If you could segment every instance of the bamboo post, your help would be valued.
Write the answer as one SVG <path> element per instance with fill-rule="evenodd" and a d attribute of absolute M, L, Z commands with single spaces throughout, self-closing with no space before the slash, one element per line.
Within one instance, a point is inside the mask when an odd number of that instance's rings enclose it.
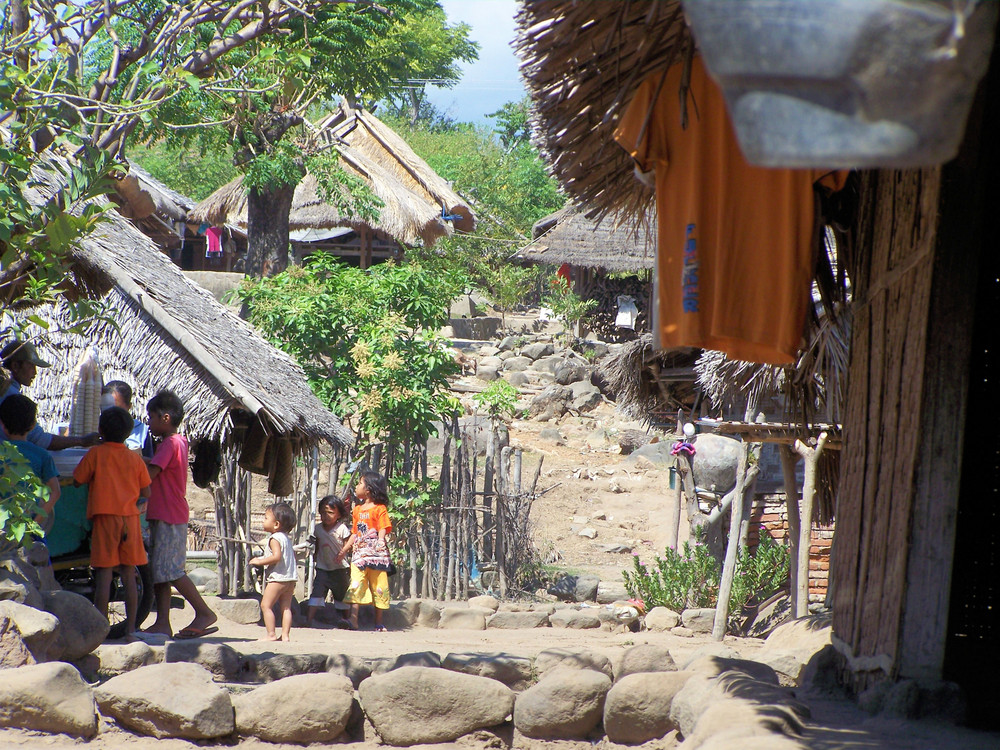
<path fill-rule="evenodd" d="M 798 558 L 800 527 L 799 508 L 800 500 L 795 473 L 795 466 L 800 457 L 790 445 L 781 444 L 779 448 L 786 500 L 786 512 L 788 524 L 790 594 L 791 616 L 794 620 L 800 616 L 798 609 L 798 579 L 799 573 Z"/>
<path fill-rule="evenodd" d="M 822 431 L 819 436 L 815 448 L 811 448 L 800 440 L 795 440 L 794 449 L 804 460 L 804 477 L 801 503 L 798 556 L 797 560 L 798 572 L 796 595 L 796 607 L 800 618 L 808 614 L 809 554 L 811 539 L 811 529 L 819 460 L 828 438 L 828 432 Z"/>
<path fill-rule="evenodd" d="M 312 447 L 311 458 L 310 507 L 308 532 L 307 536 L 312 534 L 312 529 L 318 512 L 319 490 L 319 452 L 318 445 Z M 306 593 L 311 592 L 315 573 L 315 548 L 308 553 L 305 586 Z"/>
<path fill-rule="evenodd" d="M 496 453 L 499 440 L 495 426 L 491 425 L 488 441 L 484 467 L 483 509 L 484 551 L 484 558 L 495 558 L 493 541 L 494 523 L 492 506 L 494 495 Z"/>

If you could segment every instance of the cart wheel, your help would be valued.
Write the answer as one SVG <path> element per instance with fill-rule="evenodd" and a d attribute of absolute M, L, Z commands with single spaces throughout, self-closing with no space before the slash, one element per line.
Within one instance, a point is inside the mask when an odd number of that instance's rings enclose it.
<path fill-rule="evenodd" d="M 136 621 L 136 628 L 140 627 L 152 608 L 153 598 L 153 584 L 150 566 L 148 564 L 133 567 L 136 575 L 138 602 Z M 127 624 L 124 610 L 118 611 L 117 607 L 109 607 L 109 619 L 111 626 L 108 638 L 117 639 L 125 637 Z M 124 605 L 125 595 L 125 589 L 117 570 L 112 577 L 111 589 L 109 603 L 120 602 Z"/>

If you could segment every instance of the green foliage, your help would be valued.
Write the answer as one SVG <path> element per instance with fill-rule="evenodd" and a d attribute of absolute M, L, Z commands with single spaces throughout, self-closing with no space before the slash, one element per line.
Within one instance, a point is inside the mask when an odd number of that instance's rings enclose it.
<path fill-rule="evenodd" d="M 156 179 L 175 190 L 197 201 L 203 200 L 220 187 L 239 175 L 228 151 L 223 148 L 203 148 L 199 145 L 181 145 L 171 146 L 162 140 L 132 152 L 132 157 Z"/>
<path fill-rule="evenodd" d="M 474 395 L 473 399 L 479 408 L 487 413 L 492 420 L 503 420 L 514 415 L 519 393 L 515 387 L 503 379 L 498 379 L 489 383 L 483 391 Z"/>
<path fill-rule="evenodd" d="M 737 560 L 737 574 L 734 578 L 730 602 L 730 610 L 738 614 L 744 607 L 761 602 L 784 586 L 789 577 L 790 555 L 789 548 L 778 543 L 762 528 L 759 535 L 759 542 L 753 554 L 745 547 L 739 554 Z"/>
<path fill-rule="evenodd" d="M 307 170 L 317 179 L 320 195 L 325 202 L 336 207 L 341 216 L 355 217 L 373 223 L 379 218 L 379 211 L 384 205 L 366 183 L 358 177 L 345 171 L 341 165 L 337 152 L 331 150 L 322 152 L 306 159 Z"/>
<path fill-rule="evenodd" d="M 42 530 L 37 521 L 41 508 L 49 499 L 49 490 L 35 474 L 29 463 L 12 443 L 4 441 L 0 443 L 0 542 L 10 544 L 20 545 L 28 534 L 42 536 Z"/>
<path fill-rule="evenodd" d="M 293 355 L 302 365 L 314 391 L 338 416 L 353 418 L 360 432 L 372 438 L 393 433 L 402 440 L 420 440 L 430 434 L 433 421 L 455 410 L 446 379 L 458 368 L 449 352 L 447 342 L 435 333 L 446 322 L 449 303 L 462 290 L 463 279 L 454 273 L 429 272 L 418 264 L 381 264 L 365 271 L 339 263 L 334 257 L 320 253 L 312 256 L 303 268 L 293 267 L 272 278 L 245 282 L 237 294 L 249 310 L 249 318 L 273 343 Z"/>
<path fill-rule="evenodd" d="M 646 566 L 635 555 L 632 570 L 623 571 L 624 584 L 630 596 L 641 599 L 648 610 L 656 606 L 663 606 L 678 612 L 690 607 L 714 607 L 718 599 L 720 573 L 718 564 L 701 541 L 693 543 L 685 542 L 681 553 L 668 547 L 662 556 L 657 556 L 654 565 Z M 777 543 L 762 529 L 757 547 L 752 553 L 745 548 L 738 556 L 729 606 L 732 616 L 738 616 L 746 606 L 762 601 L 784 586 L 789 574 L 789 553 L 787 547 Z"/>
<path fill-rule="evenodd" d="M 486 268 L 484 274 L 486 283 L 483 288 L 483 294 L 500 310 L 503 317 L 519 305 L 526 303 L 526 298 L 530 292 L 534 290 L 541 276 L 545 273 L 543 268 L 537 266 L 527 267 L 518 266 L 511 263 L 501 263 L 492 268 Z"/>
<path fill-rule="evenodd" d="M 392 538 L 394 542 L 390 551 L 397 565 L 408 567 L 410 562 L 406 557 L 406 544 L 411 535 L 421 531 L 426 515 L 431 508 L 441 504 L 441 489 L 439 480 L 416 480 L 401 473 L 396 473 L 393 478 L 390 486 L 388 511 L 393 527 Z"/>
<path fill-rule="evenodd" d="M 497 270 L 510 265 L 509 256 L 527 242 L 534 222 L 564 205 L 565 201 L 527 136 L 527 131 L 518 125 L 519 117 L 527 118 L 527 101 L 506 104 L 495 116 L 498 128 L 492 130 L 465 123 L 421 121 L 412 126 L 406 118 L 384 118 L 438 174 L 451 182 L 455 190 L 471 201 L 479 220 L 474 236 L 457 235 L 438 241 L 432 250 L 414 250 L 422 259 L 432 253 L 447 259 L 448 263 L 465 269 L 474 285 L 499 302 L 494 293 L 498 280 L 505 290 L 502 304 L 513 306 L 520 302 L 513 284 L 514 274 L 509 272 L 501 279 Z"/>
<path fill-rule="evenodd" d="M 573 330 L 578 322 L 585 318 L 589 312 L 597 306 L 598 300 L 584 300 L 572 290 L 572 286 L 569 280 L 559 275 L 553 275 L 550 280 L 550 292 L 543 299 L 543 305 L 552 309 L 557 318 L 562 322 L 568 331 Z"/>
<path fill-rule="evenodd" d="M 719 577 L 718 564 L 709 552 L 707 546 L 700 542 L 685 542 L 681 552 L 671 548 L 666 548 L 663 556 L 657 556 L 654 565 L 649 567 L 639 561 L 638 555 L 633 557 L 633 571 L 623 571 L 624 586 L 631 597 L 641 599 L 648 610 L 656 606 L 663 606 L 677 612 L 694 607 L 710 607 L 715 605 L 718 597 Z"/>

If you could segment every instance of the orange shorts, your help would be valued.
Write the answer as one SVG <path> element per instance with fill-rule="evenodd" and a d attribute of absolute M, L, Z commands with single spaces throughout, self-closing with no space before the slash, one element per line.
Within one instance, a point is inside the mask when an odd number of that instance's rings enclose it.
<path fill-rule="evenodd" d="M 122 516 L 103 514 L 92 516 L 91 555 L 91 568 L 111 568 L 121 565 L 142 565 L 147 563 L 147 555 L 143 544 L 142 533 L 139 515 Z"/>

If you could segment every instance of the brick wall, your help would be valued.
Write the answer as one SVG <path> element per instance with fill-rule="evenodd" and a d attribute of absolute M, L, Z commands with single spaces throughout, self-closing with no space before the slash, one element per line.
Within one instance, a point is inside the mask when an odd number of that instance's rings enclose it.
<path fill-rule="evenodd" d="M 748 542 L 752 547 L 758 543 L 760 530 L 764 529 L 776 541 L 785 542 L 788 535 L 788 525 L 784 493 L 780 494 L 760 494 L 755 497 L 751 518 L 751 525 L 748 536 Z M 824 601 L 827 595 L 830 558 L 834 529 L 833 524 L 826 526 L 813 524 L 811 535 L 809 574 L 809 596 L 811 601 Z"/>

